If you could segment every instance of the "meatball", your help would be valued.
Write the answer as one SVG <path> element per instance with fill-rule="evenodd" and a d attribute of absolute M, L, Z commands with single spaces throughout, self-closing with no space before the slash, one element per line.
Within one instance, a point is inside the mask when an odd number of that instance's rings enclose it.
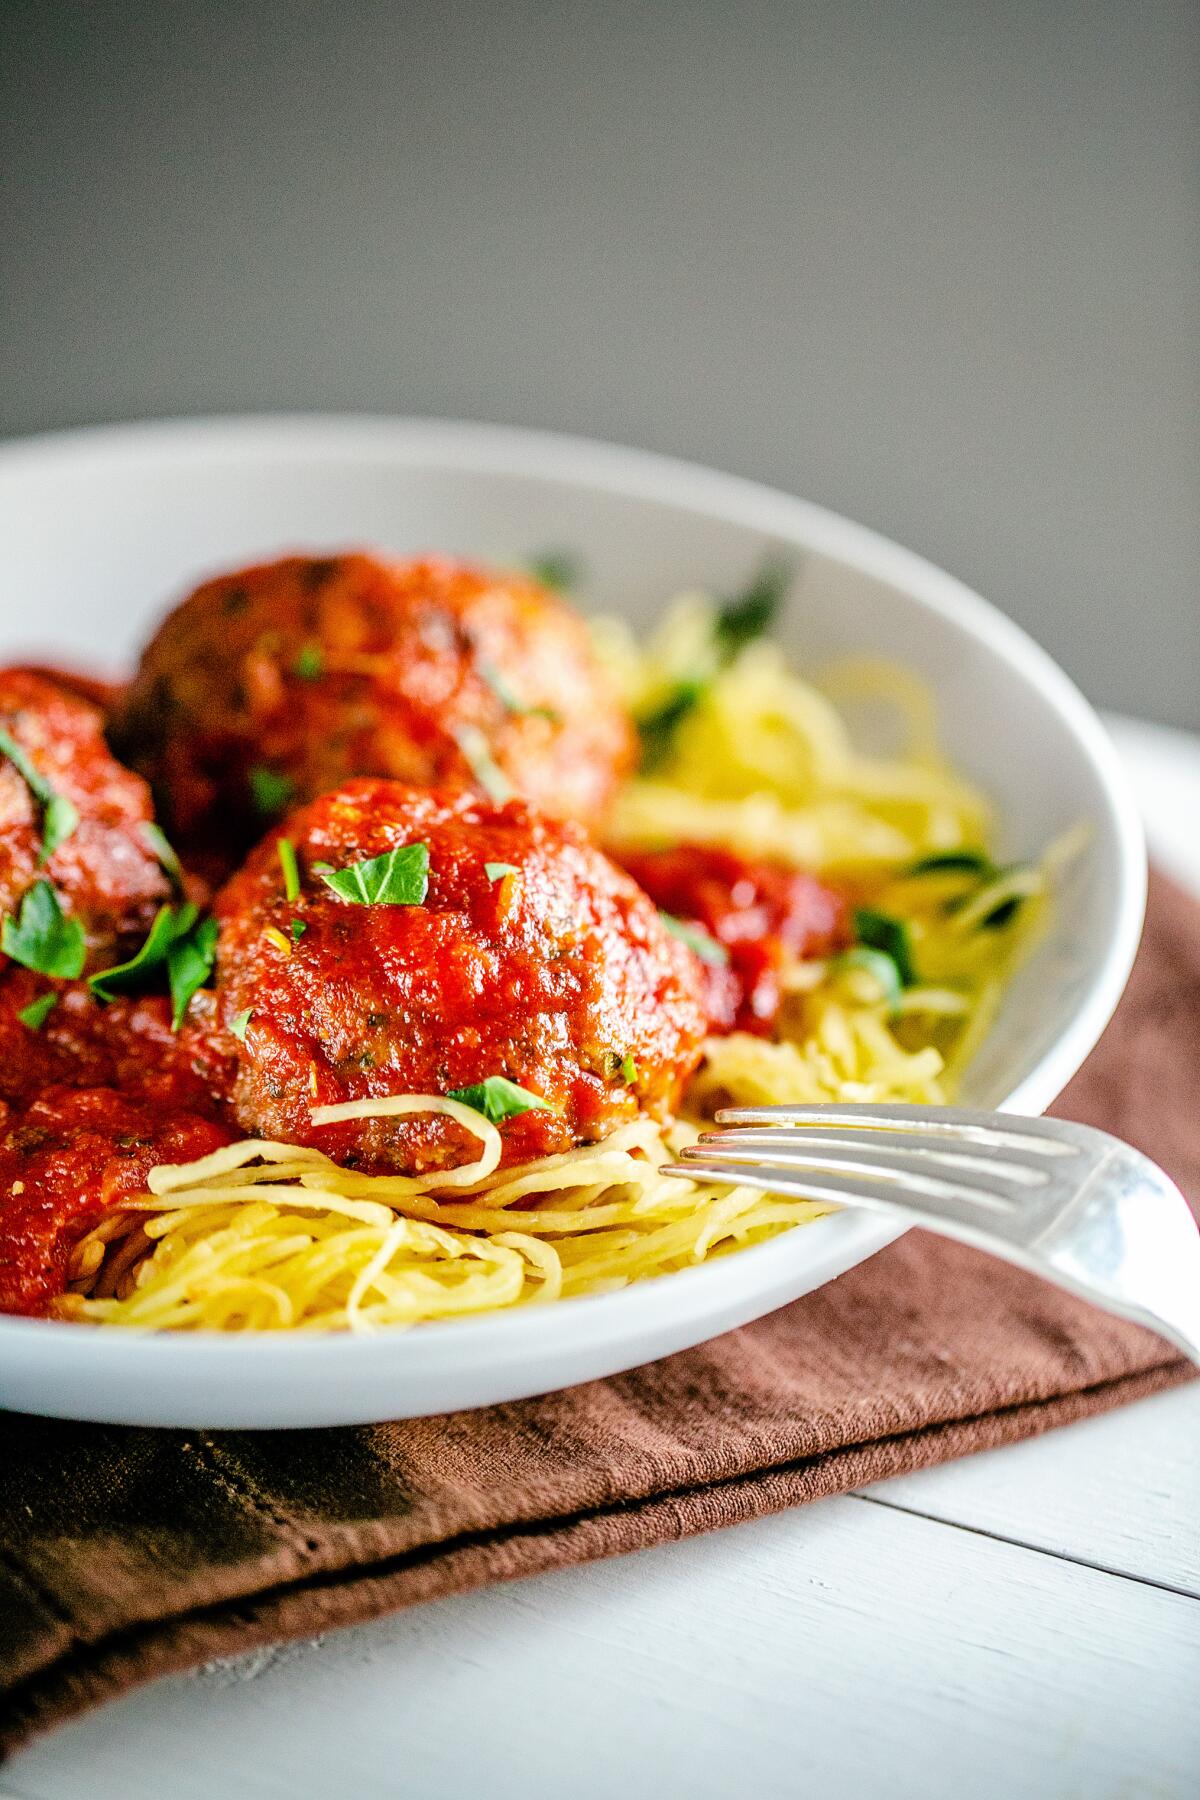
<path fill-rule="evenodd" d="M 170 1000 L 160 993 L 119 997 L 106 1004 L 97 999 L 85 981 L 48 984 L 44 978 L 11 963 L 0 975 L 0 1100 L 15 1106 L 26 1104 L 48 1086 L 111 1087 L 166 1107 L 180 1107 L 218 1117 L 224 1114 L 235 1071 L 223 1036 L 215 1031 L 215 995 L 202 989 L 194 997 L 178 1032 L 172 1029 Z"/>
<path fill-rule="evenodd" d="M 437 558 L 393 565 L 360 553 L 325 559 L 297 556 L 216 578 L 199 588 L 167 618 L 150 644 L 114 723 L 115 741 L 153 784 L 167 824 L 202 855 L 245 848 L 282 812 L 358 775 L 383 775 L 419 786 L 475 784 L 497 799 L 506 786 L 555 814 L 593 821 L 635 759 L 632 724 L 593 652 L 585 624 L 531 578 Z"/>
<path fill-rule="evenodd" d="M 540 1102 L 499 1122 L 507 1164 L 597 1141 L 641 1110 L 669 1115 L 699 1055 L 704 1023 L 699 975 L 691 954 L 665 930 L 649 900 L 569 822 L 554 822 L 519 800 L 498 806 L 470 795 L 414 789 L 386 780 L 358 780 L 296 812 L 257 848 L 215 901 L 221 928 L 217 958 L 218 1009 L 224 1026 L 241 1034 L 234 1099 L 238 1121 L 251 1133 L 319 1147 L 352 1167 L 405 1172 L 436 1170 L 470 1158 L 475 1142 L 457 1122 L 436 1114 L 313 1127 L 310 1107 L 381 1095 L 450 1094 L 503 1077 Z M 357 903 L 381 892 L 391 852 L 421 845 L 403 859 L 407 872 L 409 902 Z"/>
<path fill-rule="evenodd" d="M 784 999 L 781 978 L 790 961 L 825 956 L 851 942 L 850 909 L 847 897 L 809 873 L 767 861 L 749 861 L 719 848 L 685 844 L 671 849 L 623 854 L 620 862 L 657 904 L 686 927 L 700 927 L 700 936 L 692 935 L 702 963 L 710 1029 L 720 1035 L 735 1029 L 765 1035 L 772 1030 Z"/>
<path fill-rule="evenodd" d="M 0 1126 L 0 1313 L 41 1314 L 66 1287 L 69 1254 L 79 1237 L 123 1201 L 145 1191 L 147 1172 L 156 1164 L 189 1161 L 232 1141 L 228 1129 L 184 1111 L 164 1113 L 108 1088 L 51 1088 Z"/>
<path fill-rule="evenodd" d="M 0 834 L 0 912 L 14 921 L 25 895 L 41 880 L 54 890 L 49 904 L 83 926 L 88 961 L 97 966 L 115 950 L 136 946 L 172 890 L 145 830 L 154 818 L 147 783 L 113 759 L 103 736 L 103 715 L 96 705 L 32 670 L 0 670 Z"/>

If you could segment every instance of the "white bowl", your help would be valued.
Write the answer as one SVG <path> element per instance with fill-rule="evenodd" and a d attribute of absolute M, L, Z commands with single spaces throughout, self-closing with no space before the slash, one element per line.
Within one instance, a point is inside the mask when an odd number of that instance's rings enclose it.
<path fill-rule="evenodd" d="M 372 545 L 401 554 L 437 548 L 504 562 L 552 545 L 579 551 L 589 571 L 585 601 L 644 621 L 683 587 L 735 588 L 770 547 L 796 551 L 801 573 L 782 635 L 799 666 L 863 651 L 912 665 L 936 690 L 949 755 L 995 797 L 1004 852 L 1031 854 L 1081 819 L 1091 824 L 1090 845 L 1070 876 L 1047 940 L 1016 981 L 965 1088 L 964 1102 L 1038 1113 L 1057 1095 L 1096 1041 L 1126 981 L 1140 932 L 1146 880 L 1142 834 L 1112 748 L 1097 718 L 1065 675 L 1022 631 L 951 577 L 869 531 L 787 495 L 681 463 L 578 439 L 470 424 L 385 419 L 297 417 L 152 424 L 64 434 L 0 447 L 0 540 L 4 545 L 3 650 L 123 667 L 165 607 L 206 573 L 294 548 Z M 732 1257 L 611 1295 L 374 1337 L 156 1337 L 0 1318 L 0 1406 L 50 1415 L 108 1422 L 197 1427 L 324 1426 L 477 1407 L 604 1376 L 684 1348 L 766 1313 L 851 1268 L 899 1234 L 866 1215 L 843 1212 Z"/>

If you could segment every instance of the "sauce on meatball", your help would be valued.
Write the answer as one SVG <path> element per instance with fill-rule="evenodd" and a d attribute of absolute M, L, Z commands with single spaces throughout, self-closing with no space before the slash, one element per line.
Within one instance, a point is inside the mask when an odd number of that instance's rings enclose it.
<path fill-rule="evenodd" d="M 361 774 L 388 776 L 419 786 L 480 785 L 495 798 L 500 781 L 559 816 L 595 821 L 634 760 L 634 737 L 627 713 L 594 654 L 584 623 L 535 580 L 437 557 L 396 565 L 359 553 L 323 559 L 295 556 L 219 577 L 196 590 L 167 618 L 150 644 L 115 722 L 116 741 L 153 783 L 167 822 L 185 844 L 206 854 L 242 850 L 284 811 Z"/>
<path fill-rule="evenodd" d="M 144 829 L 154 819 L 147 783 L 115 760 L 103 736 L 103 716 L 97 705 L 27 669 L 0 670 L 0 726 L 8 745 L 0 760 L 0 913 L 14 919 L 27 892 L 39 881 L 49 882 L 63 915 L 78 921 L 85 934 L 88 963 L 97 967 L 115 950 L 138 943 L 172 889 Z M 69 831 L 47 857 L 47 793 L 67 802 L 76 817 Z"/>
<path fill-rule="evenodd" d="M 191 1161 L 231 1141 L 232 1134 L 221 1125 L 186 1112 L 166 1112 L 108 1088 L 51 1088 L 0 1123 L 0 1312 L 40 1316 L 66 1290 L 70 1251 L 81 1235 L 122 1202 L 145 1191 L 148 1171 L 157 1164 Z"/>
<path fill-rule="evenodd" d="M 692 955 L 666 931 L 650 901 L 571 823 L 549 819 L 521 801 L 495 805 L 468 794 L 425 791 L 382 780 L 357 780 L 295 813 L 259 846 L 219 895 L 218 1006 L 223 1026 L 241 1032 L 233 1105 L 247 1132 L 316 1146 L 353 1167 L 413 1173 L 468 1161 L 474 1142 L 458 1123 L 436 1114 L 314 1127 L 312 1107 L 392 1094 L 453 1094 L 501 1075 L 541 1103 L 500 1122 L 505 1163 L 516 1163 L 598 1140 L 643 1108 L 659 1116 L 672 1112 L 700 1053 L 705 1023 L 698 972 Z M 359 903 L 340 892 L 360 878 L 344 873 L 366 864 L 365 889 L 376 891 L 391 853 L 412 846 L 405 863 L 427 862 L 427 883 L 420 901 Z"/>

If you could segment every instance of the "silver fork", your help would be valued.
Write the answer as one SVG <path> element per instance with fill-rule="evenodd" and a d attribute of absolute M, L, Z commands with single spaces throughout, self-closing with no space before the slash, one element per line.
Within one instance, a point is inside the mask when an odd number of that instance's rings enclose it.
<path fill-rule="evenodd" d="M 716 1113 L 716 1123 L 729 1128 L 706 1134 L 663 1172 L 874 1210 L 965 1242 L 1025 1268 L 1108 1310 L 1157 1332 L 1185 1355 L 1200 1364 L 1200 1232 L 1180 1191 L 1150 1159 L 1105 1132 L 1071 1122 L 952 1108 L 864 1105 L 732 1108 Z"/>

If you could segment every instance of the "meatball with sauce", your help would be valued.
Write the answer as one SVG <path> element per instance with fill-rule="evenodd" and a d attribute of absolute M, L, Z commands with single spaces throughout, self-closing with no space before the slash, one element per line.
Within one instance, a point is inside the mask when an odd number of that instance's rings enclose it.
<path fill-rule="evenodd" d="M 446 1115 L 425 1114 L 313 1126 L 312 1107 L 387 1095 L 458 1095 L 502 1078 L 522 1092 L 500 1125 L 504 1163 L 512 1164 L 599 1140 L 643 1110 L 662 1117 L 673 1111 L 699 1055 L 705 1023 L 699 975 L 692 955 L 666 931 L 649 900 L 570 823 L 554 821 L 518 800 L 500 806 L 468 794 L 420 790 L 387 780 L 357 780 L 299 810 L 260 845 L 218 896 L 217 1001 L 222 1023 L 240 1042 L 233 1102 L 240 1125 L 251 1134 L 317 1146 L 338 1161 L 373 1171 L 424 1172 L 468 1161 L 478 1150 L 472 1134 Z"/>
<path fill-rule="evenodd" d="M 90 701 L 30 669 L 0 670 L 0 911 L 6 919 L 6 949 L 15 961 L 32 954 L 58 929 L 57 913 L 68 921 L 67 934 L 83 929 L 84 945 L 69 945 L 56 973 L 79 975 L 81 968 L 71 966 L 75 948 L 91 966 L 98 966 L 116 950 L 137 946 L 171 889 L 147 830 L 154 818 L 147 783 L 116 760 L 104 740 L 102 711 Z M 17 932 L 22 904 L 35 888 L 26 930 Z"/>
<path fill-rule="evenodd" d="M 0 1119 L 0 1312 L 40 1315 L 66 1290 L 70 1252 L 79 1237 L 122 1202 L 145 1191 L 147 1173 L 156 1164 L 192 1161 L 232 1141 L 225 1127 L 186 1111 L 164 1111 L 106 1087 L 78 1088 L 51 1087 L 29 1105 Z"/>
<path fill-rule="evenodd" d="M 296 556 L 222 576 L 200 587 L 169 615 L 151 642 L 114 724 L 115 741 L 153 784 L 167 823 L 188 846 L 212 857 L 224 850 L 227 866 L 281 813 L 358 775 L 385 775 L 417 786 L 474 785 L 498 799 L 511 789 L 559 816 L 595 821 L 634 760 L 634 737 L 627 713 L 594 655 L 585 624 L 535 580 L 436 557 L 395 565 L 357 552 L 326 559 Z"/>

